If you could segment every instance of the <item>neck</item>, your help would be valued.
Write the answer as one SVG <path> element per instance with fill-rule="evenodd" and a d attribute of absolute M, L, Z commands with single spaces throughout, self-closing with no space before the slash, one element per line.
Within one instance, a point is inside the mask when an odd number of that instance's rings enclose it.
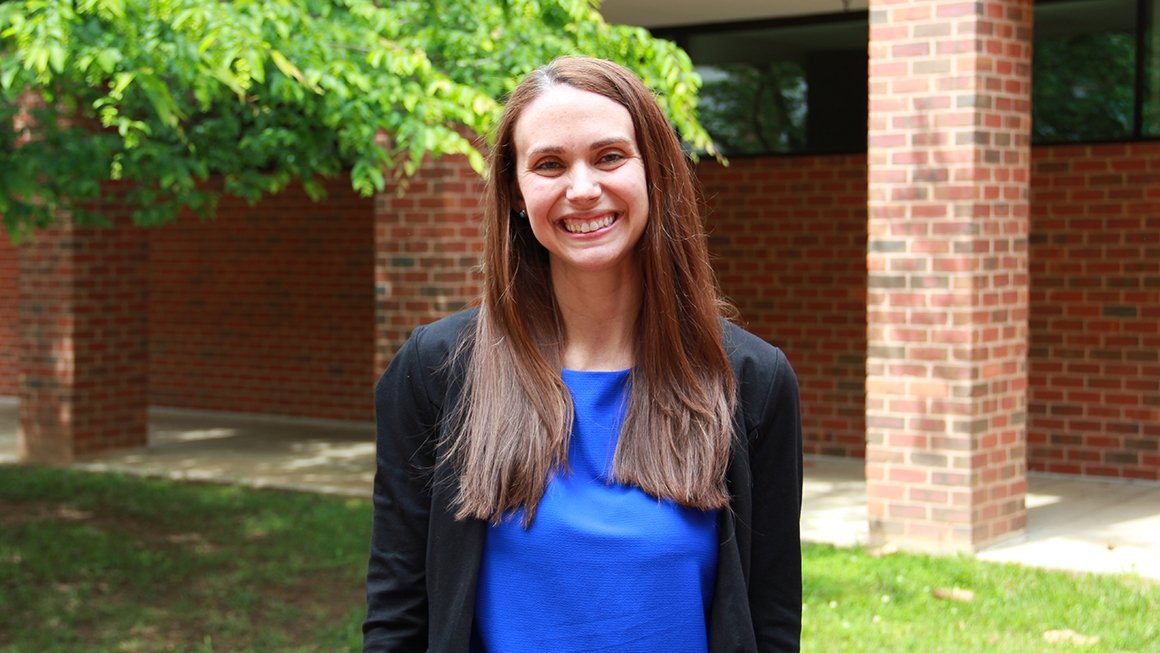
<path fill-rule="evenodd" d="M 596 274 L 587 274 L 580 278 L 553 273 L 552 278 L 556 300 L 561 314 L 564 343 L 561 353 L 563 366 L 569 369 L 599 371 L 615 371 L 632 367 L 635 361 L 635 329 L 642 297 L 640 274 L 635 270 L 627 274 L 620 271 Z"/>

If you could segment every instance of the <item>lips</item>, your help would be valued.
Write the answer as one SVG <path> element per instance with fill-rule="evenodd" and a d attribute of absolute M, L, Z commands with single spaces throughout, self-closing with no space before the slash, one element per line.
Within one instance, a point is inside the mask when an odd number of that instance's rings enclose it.
<path fill-rule="evenodd" d="M 570 233 L 577 234 L 582 234 L 589 233 L 610 226 L 616 219 L 617 215 L 613 213 L 610 213 L 600 216 L 582 219 L 566 219 L 562 221 L 563 228 Z"/>

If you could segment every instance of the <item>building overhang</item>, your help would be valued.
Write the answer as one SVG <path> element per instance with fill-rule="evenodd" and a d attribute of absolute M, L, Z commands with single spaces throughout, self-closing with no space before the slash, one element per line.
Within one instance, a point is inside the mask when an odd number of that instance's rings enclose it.
<path fill-rule="evenodd" d="M 637 25 L 649 28 L 655 28 L 787 18 L 799 16 L 864 11 L 868 9 L 868 0 L 716 0 L 712 2 L 660 0 L 606 0 L 599 5 L 602 14 L 608 23 Z"/>

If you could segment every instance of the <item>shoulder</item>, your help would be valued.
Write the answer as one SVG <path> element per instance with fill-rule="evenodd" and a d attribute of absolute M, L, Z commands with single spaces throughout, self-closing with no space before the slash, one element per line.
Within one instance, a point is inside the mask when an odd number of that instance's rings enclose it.
<path fill-rule="evenodd" d="M 440 364 L 448 359 L 471 331 L 479 312 L 479 308 L 471 308 L 439 319 L 435 321 L 418 327 L 413 330 L 409 339 L 399 351 L 399 355 L 414 355 L 429 363 Z"/>
<path fill-rule="evenodd" d="M 723 327 L 723 343 L 737 382 L 738 407 L 744 414 L 746 423 L 751 426 L 766 418 L 768 412 L 775 409 L 783 397 L 795 400 L 798 392 L 796 376 L 788 359 L 782 350 L 759 337 L 734 324 L 726 322 Z"/>
<path fill-rule="evenodd" d="M 759 337 L 730 322 L 723 322 L 723 344 L 730 362 L 739 381 L 756 378 L 792 374 L 792 370 L 783 351 Z"/>
<path fill-rule="evenodd" d="M 472 332 L 472 327 L 478 314 L 478 309 L 468 309 L 415 328 L 393 357 L 376 385 L 376 397 L 382 397 L 401 387 L 410 387 L 414 393 L 426 395 L 432 404 L 439 404 L 448 389 L 460 376 L 455 372 L 457 357 L 465 338 Z"/>

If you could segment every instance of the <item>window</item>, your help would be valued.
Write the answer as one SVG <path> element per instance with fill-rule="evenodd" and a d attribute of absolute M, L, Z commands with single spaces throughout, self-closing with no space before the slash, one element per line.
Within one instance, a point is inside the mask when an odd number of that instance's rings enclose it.
<path fill-rule="evenodd" d="M 680 43 L 690 55 L 703 81 L 699 108 L 701 119 L 720 150 L 730 156 L 749 154 L 847 152 L 865 151 L 867 111 L 866 42 L 867 26 L 865 12 L 832 20 L 803 22 L 793 21 L 770 26 L 657 33 Z"/>
<path fill-rule="evenodd" d="M 718 25 L 657 31 L 657 35 L 677 41 L 689 54 L 703 80 L 700 109 L 702 123 L 727 156 L 785 153 L 829 153 L 866 151 L 868 14 L 860 12 L 762 23 Z M 1033 84 L 1033 143 L 1049 143 L 1120 140 L 1160 137 L 1160 0 L 1040 0 L 1034 5 Z"/>
<path fill-rule="evenodd" d="M 1142 93 L 1143 103 L 1142 136 L 1160 137 L 1160 0 L 1151 0 L 1144 3 L 1144 27 L 1142 40 L 1144 57 Z"/>
<path fill-rule="evenodd" d="M 1038 4 L 1035 11 L 1035 40 L 1033 48 L 1033 142 L 1041 143 L 1127 139 L 1133 136 L 1136 107 L 1136 0 L 1073 0 Z"/>

